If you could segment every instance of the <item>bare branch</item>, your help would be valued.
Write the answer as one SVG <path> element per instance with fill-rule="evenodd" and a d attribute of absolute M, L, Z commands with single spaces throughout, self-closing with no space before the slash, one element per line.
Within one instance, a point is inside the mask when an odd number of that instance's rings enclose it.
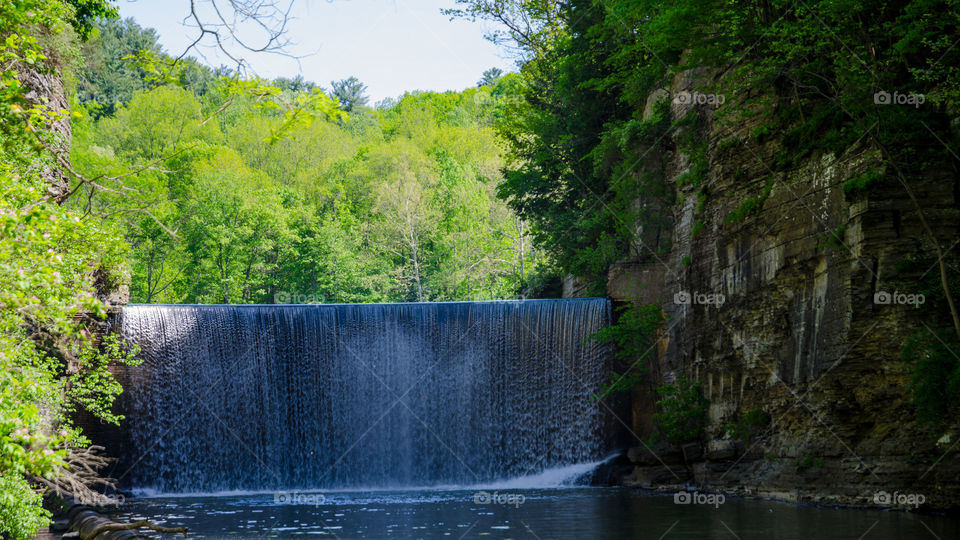
<path fill-rule="evenodd" d="M 237 66 L 236 70 L 241 73 L 250 68 L 249 64 L 241 55 L 242 51 L 274 54 L 291 58 L 299 62 L 302 57 L 291 54 L 288 49 L 292 42 L 286 38 L 288 25 L 293 18 L 291 14 L 294 4 L 293 0 L 283 3 L 273 0 L 191 0 L 189 14 L 184 18 L 183 23 L 198 30 L 199 34 L 175 60 L 175 63 L 183 59 L 192 51 L 205 58 L 199 48 L 208 37 L 212 36 L 213 46 Z M 246 36 L 250 29 L 244 29 L 244 25 L 251 25 L 261 36 Z M 211 13 L 204 13 L 204 5 Z"/>
<path fill-rule="evenodd" d="M 105 448 L 96 445 L 85 448 L 68 448 L 65 466 L 60 469 L 52 478 L 42 477 L 35 477 L 35 481 L 45 486 L 53 493 L 62 498 L 73 498 L 91 506 L 104 506 L 117 505 L 119 501 L 101 492 L 100 488 L 115 489 L 115 483 L 113 479 L 99 476 L 98 470 L 110 463 L 113 459 L 100 454 Z"/>

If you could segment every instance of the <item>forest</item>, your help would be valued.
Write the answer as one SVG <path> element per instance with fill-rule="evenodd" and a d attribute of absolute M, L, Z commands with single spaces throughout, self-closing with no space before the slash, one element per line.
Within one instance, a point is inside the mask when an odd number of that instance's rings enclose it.
<path fill-rule="evenodd" d="M 496 23 L 488 38 L 512 51 L 518 70 L 478 72 L 476 85 L 457 92 L 416 91 L 371 104 L 361 80 L 312 81 L 300 76 L 267 80 L 163 50 L 149 21 L 123 20 L 110 0 L 24 0 L 0 3 L 0 460 L 0 537 L 29 538 L 50 520 L 50 498 L 76 496 L 95 503 L 111 500 L 90 471 L 106 463 L 72 419 L 81 410 L 111 424 L 123 420 L 110 407 L 122 390 L 107 367 L 137 364 L 136 348 L 101 333 L 109 310 L 125 303 L 222 304 L 417 302 L 559 297 L 562 277 L 582 278 L 588 295 L 604 296 L 608 267 L 633 253 L 652 259 L 670 250 L 670 208 L 681 196 L 655 176 L 636 173 L 636 166 L 651 148 L 689 154 L 689 170 L 677 182 L 702 204 L 710 197 L 706 142 L 695 137 L 696 115 L 671 121 L 669 99 L 647 106 L 648 97 L 679 72 L 698 69 L 716 73 L 713 91 L 734 96 L 719 121 L 761 120 L 753 139 L 779 145 L 771 177 L 812 156 L 870 144 L 884 168 L 849 181 L 851 193 L 897 185 L 924 216 L 912 190 L 930 171 L 955 170 L 960 70 L 958 11 L 955 1 L 684 1 L 665 4 L 643 0 L 457 0 L 448 17 Z M 955 420 L 960 394 L 960 320 L 954 301 L 960 278 L 950 266 L 953 235 L 928 228 L 922 240 L 933 255 L 916 263 L 933 269 L 926 278 L 930 327 L 903 346 L 915 407 L 932 423 Z M 620 321 L 600 338 L 614 341 L 627 356 L 642 354 L 662 323 L 659 309 L 628 305 Z M 924 95 L 926 107 L 884 107 L 876 95 Z M 728 217 L 730 223 L 749 218 L 770 189 Z M 682 148 L 664 148 L 670 131 L 690 134 Z M 37 90 L 60 85 L 65 101 L 57 103 Z M 719 143 L 734 151 L 747 143 L 732 141 Z M 838 45 L 836 36 L 858 36 Z"/>
<path fill-rule="evenodd" d="M 73 122 L 72 164 L 83 176 L 111 178 L 132 170 L 139 171 L 116 182 L 84 186 L 69 204 L 79 213 L 104 218 L 130 246 L 130 301 L 152 303 L 297 303 L 469 300 L 516 297 L 539 263 L 526 225 L 496 195 L 504 156 L 492 126 L 516 93 L 517 77 L 492 73 L 476 87 L 455 93 L 416 92 L 368 107 L 361 83 L 355 79 L 334 82 L 330 91 L 302 79 L 270 81 L 271 94 L 238 93 L 233 81 L 222 82 L 214 70 L 192 63 L 176 69 L 177 84 L 161 84 L 123 59 L 148 50 L 162 56 L 155 34 L 131 21 L 107 20 L 95 26 L 98 36 L 83 46 L 85 63 L 78 76 L 77 107 L 81 117 Z M 338 106 L 307 118 L 302 104 L 332 106 L 331 97 Z"/>

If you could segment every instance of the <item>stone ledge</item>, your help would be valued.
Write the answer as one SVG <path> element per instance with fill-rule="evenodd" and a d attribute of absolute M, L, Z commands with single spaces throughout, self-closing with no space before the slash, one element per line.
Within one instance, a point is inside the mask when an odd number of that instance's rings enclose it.
<path fill-rule="evenodd" d="M 645 304 L 653 303 L 664 300 L 666 267 L 663 263 L 656 261 L 641 262 L 636 260 L 622 260 L 611 265 L 608 272 L 607 290 L 608 294 L 613 300 L 622 302 L 633 301 Z"/>

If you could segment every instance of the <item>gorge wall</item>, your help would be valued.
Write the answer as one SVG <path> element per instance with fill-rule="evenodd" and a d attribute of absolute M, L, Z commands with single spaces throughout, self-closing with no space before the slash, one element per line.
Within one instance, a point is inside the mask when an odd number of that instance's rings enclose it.
<path fill-rule="evenodd" d="M 624 484 L 648 487 L 693 483 L 702 487 L 802 502 L 874 505 L 878 492 L 923 494 L 929 508 L 960 506 L 957 423 L 940 430 L 919 422 L 908 386 L 912 367 L 899 356 L 906 337 L 934 322 L 911 305 L 883 304 L 883 293 L 919 293 L 919 280 L 938 274 L 936 265 L 904 271 L 904 260 L 934 260 L 933 249 L 902 186 L 890 181 L 863 191 L 844 190 L 844 183 L 878 165 L 878 156 L 856 146 L 842 155 L 815 153 L 784 170 L 773 167 L 779 146 L 764 139 L 759 121 L 718 122 L 715 105 L 699 105 L 687 95 L 712 80 L 706 71 L 678 73 L 670 86 L 649 98 L 646 115 L 658 99 L 671 99 L 670 114 L 675 121 L 695 112 L 702 122 L 671 130 L 671 150 L 652 152 L 642 161 L 662 169 L 666 180 L 679 195 L 669 212 L 673 223 L 670 251 L 643 250 L 609 268 L 608 294 L 618 302 L 661 303 L 666 322 L 644 382 L 632 394 L 634 443 Z M 707 435 L 701 442 L 681 448 L 653 441 L 654 387 L 682 375 L 700 382 L 709 404 Z M 927 219 L 946 250 L 960 235 L 960 200 L 956 171 L 946 170 L 914 188 Z M 708 169 L 701 189 L 681 181 L 695 161 L 681 142 L 687 130 L 700 130 Z M 725 426 L 760 408 L 770 420 L 744 441 L 727 436 Z M 576 282 L 567 282 L 564 294 L 576 295 Z M 704 303 L 715 297 L 724 296 L 722 305 Z"/>

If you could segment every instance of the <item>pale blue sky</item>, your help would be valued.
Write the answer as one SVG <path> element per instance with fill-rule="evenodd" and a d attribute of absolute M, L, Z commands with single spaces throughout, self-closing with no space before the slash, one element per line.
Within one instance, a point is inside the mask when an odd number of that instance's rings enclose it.
<path fill-rule="evenodd" d="M 329 89 L 330 81 L 355 76 L 368 86 L 371 104 L 386 97 L 396 97 L 408 90 L 459 90 L 475 84 L 484 70 L 494 67 L 512 71 L 514 63 L 504 52 L 483 38 L 485 23 L 450 20 L 439 12 L 441 8 L 454 7 L 454 0 L 296 0 L 288 33 L 293 44 L 289 49 L 292 54 L 305 55 L 300 61 L 270 54 L 244 52 L 244 57 L 260 77 L 294 76 L 298 74 Z M 189 0 L 118 0 L 121 17 L 133 17 L 142 26 L 156 28 L 162 44 L 171 54 L 180 54 L 197 35 L 196 29 L 183 26 L 182 21 L 189 12 Z M 230 64 L 225 57 L 218 57 L 212 48 L 204 48 L 208 65 Z"/>

